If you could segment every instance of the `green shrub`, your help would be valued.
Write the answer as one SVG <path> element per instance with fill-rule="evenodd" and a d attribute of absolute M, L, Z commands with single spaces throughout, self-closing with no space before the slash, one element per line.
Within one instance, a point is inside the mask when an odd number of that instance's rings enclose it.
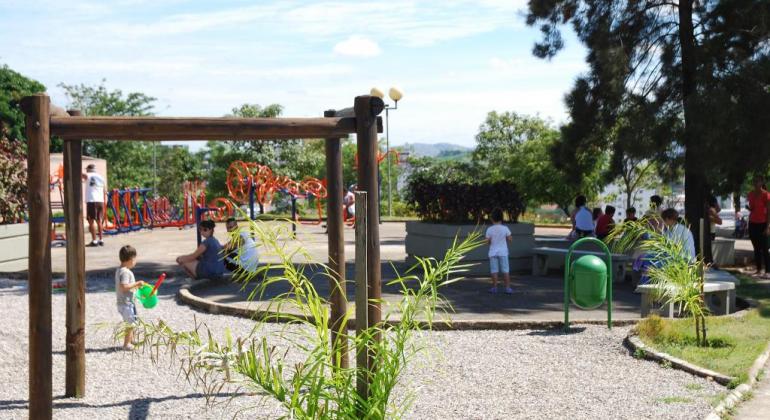
<path fill-rule="evenodd" d="M 259 221 L 249 221 L 249 232 L 262 242 L 262 255 L 277 257 L 280 263 L 261 266 L 257 272 L 238 277 L 244 288 L 251 288 L 250 300 L 262 296 L 269 287 L 280 284 L 289 286 L 289 291 L 272 299 L 266 313 L 274 314 L 256 322 L 282 320 L 286 328 L 266 337 L 255 337 L 258 326 L 246 337 L 233 337 L 228 329 L 223 340 L 217 340 L 213 332 L 202 324 L 189 331 L 174 331 L 162 320 L 154 324 L 139 322 L 135 327 L 136 351 L 148 351 L 152 361 L 158 364 L 161 351 L 176 356 L 188 381 L 204 390 L 210 396 L 230 385 L 240 385 L 261 391 L 255 399 L 269 397 L 284 407 L 287 419 L 380 419 L 401 417 L 413 399 L 407 395 L 402 401 L 394 401 L 394 390 L 408 364 L 420 355 L 426 346 L 415 337 L 422 330 L 431 330 L 438 311 L 452 307 L 439 294 L 439 288 L 460 279 L 455 275 L 467 266 L 460 264 L 464 254 L 481 244 L 480 236 L 473 235 L 449 249 L 442 261 L 422 258 L 408 273 L 388 282 L 402 290 L 401 300 L 391 306 L 392 312 L 384 312 L 383 323 L 364 329 L 361 334 L 350 334 L 345 327 L 353 311 L 350 307 L 336 333 L 360 352 L 368 351 L 376 362 L 370 367 L 362 366 L 342 368 L 339 361 L 337 349 L 330 346 L 332 328 L 327 299 L 318 294 L 303 264 L 295 264 L 291 259 L 303 256 L 310 258 L 303 250 L 288 252 L 279 238 L 286 237 L 291 228 L 286 225 L 271 227 Z M 356 392 L 356 380 L 359 376 L 370 378 L 369 396 L 363 398 Z M 297 364 L 296 357 L 287 357 L 288 350 L 286 342 L 302 361 Z M 333 278 L 329 268 L 319 264 L 328 278 Z M 119 340 L 125 333 L 125 325 L 115 335 Z M 277 268 L 283 273 L 277 276 L 268 275 Z M 398 322 L 392 319 L 392 313 L 400 314 Z M 294 312 L 282 311 L 285 307 L 293 308 Z M 277 345 L 270 343 L 274 339 L 281 342 Z"/>
<path fill-rule="evenodd" d="M 0 224 L 9 224 L 23 222 L 26 217 L 27 177 L 27 171 L 19 168 L 26 168 L 26 149 L 19 140 L 14 141 L 8 138 L 5 127 L 0 122 Z"/>
<path fill-rule="evenodd" d="M 507 220 L 515 223 L 525 208 L 524 204 L 514 184 L 504 181 L 489 183 L 483 183 L 444 181 L 436 182 L 432 174 L 422 172 L 413 175 L 410 179 L 406 197 L 407 202 L 413 205 L 420 219 L 426 221 L 445 223 L 482 223 L 495 207 L 499 207 L 507 214 Z"/>

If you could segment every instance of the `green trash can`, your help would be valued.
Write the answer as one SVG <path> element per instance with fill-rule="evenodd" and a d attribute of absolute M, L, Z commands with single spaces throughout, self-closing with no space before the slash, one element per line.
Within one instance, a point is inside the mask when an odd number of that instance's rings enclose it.
<path fill-rule="evenodd" d="M 612 267 L 612 256 L 605 243 L 595 238 L 588 237 L 577 240 L 569 247 L 565 258 L 564 287 L 564 330 L 569 332 L 569 307 L 571 302 L 582 309 L 595 309 L 607 301 L 607 324 L 610 329 L 612 325 L 612 270 L 608 267 Z M 573 252 L 581 245 L 591 243 L 599 247 L 605 255 L 605 259 L 590 254 L 581 256 L 572 262 Z"/>
<path fill-rule="evenodd" d="M 602 305 L 606 299 L 607 293 L 607 268 L 605 262 L 598 257 L 593 255 L 584 255 L 573 262 L 571 268 L 570 295 L 572 303 L 583 309 L 594 309 Z"/>

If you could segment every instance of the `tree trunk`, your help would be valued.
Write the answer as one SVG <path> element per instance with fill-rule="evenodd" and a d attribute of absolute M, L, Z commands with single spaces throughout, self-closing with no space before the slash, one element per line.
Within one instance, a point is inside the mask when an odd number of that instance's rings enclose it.
<path fill-rule="evenodd" d="M 690 227 L 697 245 L 701 240 L 698 227 L 699 220 L 706 217 L 705 211 L 706 185 L 705 173 L 701 157 L 703 145 L 698 145 L 698 124 L 695 106 L 697 81 L 696 80 L 696 55 L 692 16 L 693 12 L 693 0 L 684 0 L 679 2 L 679 34 L 681 50 L 682 82 L 682 95 L 684 114 L 684 131 L 683 136 L 685 151 L 685 217 Z M 703 238 L 703 249 L 710 249 L 711 245 L 710 236 L 706 234 Z"/>

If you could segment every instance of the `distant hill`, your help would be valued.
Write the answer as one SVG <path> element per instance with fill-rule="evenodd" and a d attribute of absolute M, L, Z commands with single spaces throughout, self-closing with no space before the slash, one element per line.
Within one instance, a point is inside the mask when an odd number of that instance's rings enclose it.
<path fill-rule="evenodd" d="M 406 150 L 410 151 L 414 156 L 437 157 L 457 157 L 462 156 L 472 151 L 473 149 L 469 147 L 447 143 L 437 143 L 433 144 L 421 143 L 407 143 L 402 146 Z"/>

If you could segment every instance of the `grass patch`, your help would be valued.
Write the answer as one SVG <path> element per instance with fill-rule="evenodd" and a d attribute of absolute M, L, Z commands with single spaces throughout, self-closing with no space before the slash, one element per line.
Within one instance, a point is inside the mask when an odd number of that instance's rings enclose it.
<path fill-rule="evenodd" d="M 666 404 L 687 403 L 691 403 L 693 400 L 689 398 L 673 396 L 674 397 L 667 397 L 659 399 L 658 401 Z"/>
<path fill-rule="evenodd" d="M 656 349 L 694 364 L 720 373 L 738 378 L 736 385 L 747 380 L 748 371 L 758 356 L 764 351 L 770 338 L 770 286 L 758 284 L 754 279 L 746 276 L 740 276 L 741 284 L 737 289 L 737 295 L 744 297 L 749 297 L 758 301 L 758 308 L 752 309 L 744 317 L 707 317 L 707 326 L 708 346 L 702 347 L 697 346 L 692 319 L 664 319 L 654 316 L 641 321 L 636 328 L 642 341 Z"/>
<path fill-rule="evenodd" d="M 697 383 L 690 383 L 686 385 L 685 384 L 685 388 L 691 391 L 699 391 L 703 390 L 703 386 Z"/>

